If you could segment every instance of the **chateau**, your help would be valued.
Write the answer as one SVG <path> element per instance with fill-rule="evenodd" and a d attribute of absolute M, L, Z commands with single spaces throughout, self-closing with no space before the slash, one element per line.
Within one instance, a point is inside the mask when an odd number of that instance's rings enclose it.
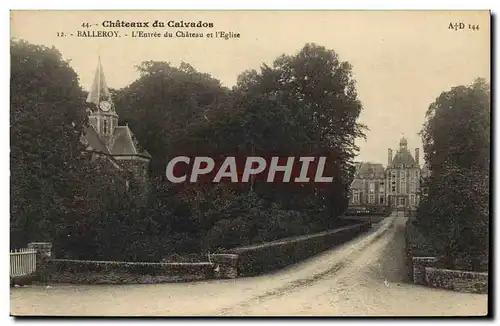
<path fill-rule="evenodd" d="M 388 160 L 386 169 L 382 164 L 365 162 L 356 164 L 356 171 L 354 179 L 351 185 L 349 203 L 350 206 L 389 206 L 395 208 L 414 208 L 418 205 L 420 198 L 420 183 L 422 177 L 428 175 L 428 170 L 426 166 L 421 168 L 419 162 L 419 149 L 415 148 L 414 157 L 407 146 L 408 144 L 406 139 L 402 137 L 399 144 L 399 148 L 393 156 L 393 149 L 388 149 Z"/>
<path fill-rule="evenodd" d="M 99 158 L 106 159 L 118 169 L 124 171 L 129 172 L 128 174 L 139 186 L 144 185 L 147 179 L 147 170 L 151 156 L 147 151 L 140 148 L 133 134 L 128 125 L 122 126 L 118 125 L 119 118 L 108 87 L 106 81 L 101 63 L 99 59 L 92 86 L 87 98 L 89 119 L 89 125 L 84 130 L 84 134 L 82 140 L 87 147 L 86 151 L 91 152 L 94 158 Z M 127 178 L 127 185 L 129 184 L 130 178 Z"/>

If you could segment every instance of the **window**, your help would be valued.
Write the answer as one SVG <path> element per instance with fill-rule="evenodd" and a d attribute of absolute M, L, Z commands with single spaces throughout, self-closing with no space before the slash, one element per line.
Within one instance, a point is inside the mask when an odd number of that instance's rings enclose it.
<path fill-rule="evenodd" d="M 359 203 L 359 193 L 358 191 L 354 191 L 353 193 L 353 197 L 352 202 L 355 203 Z"/>
<path fill-rule="evenodd" d="M 394 182 L 391 189 L 392 194 L 393 193 L 397 192 L 396 191 L 396 186 Z"/>
<path fill-rule="evenodd" d="M 405 199 L 406 198 L 403 197 L 399 198 L 399 205 L 403 205 L 404 207 L 405 203 Z"/>
<path fill-rule="evenodd" d="M 400 193 L 405 193 L 406 191 L 406 184 L 404 180 L 401 180 L 400 185 Z"/>
<path fill-rule="evenodd" d="M 380 195 L 379 200 L 379 204 L 384 204 L 384 196 L 382 195 Z"/>
<path fill-rule="evenodd" d="M 413 191 L 412 192 L 414 193 L 418 191 L 418 184 L 415 179 L 414 181 L 413 179 L 412 184 Z"/>
<path fill-rule="evenodd" d="M 374 204 L 375 202 L 375 196 L 374 194 L 370 194 L 368 199 L 370 204 Z"/>
<path fill-rule="evenodd" d="M 415 196 L 414 195 L 410 195 L 410 203 L 412 206 L 415 205 Z"/>
<path fill-rule="evenodd" d="M 104 134 L 107 134 L 108 132 L 108 121 L 106 120 L 103 121 Z"/>
<path fill-rule="evenodd" d="M 369 191 L 370 193 L 374 193 L 375 191 L 375 184 L 372 180 L 369 184 Z"/>

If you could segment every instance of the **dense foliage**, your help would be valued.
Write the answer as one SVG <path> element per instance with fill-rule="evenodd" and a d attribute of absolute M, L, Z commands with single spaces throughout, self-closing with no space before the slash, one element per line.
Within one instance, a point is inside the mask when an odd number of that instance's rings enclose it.
<path fill-rule="evenodd" d="M 155 238 L 155 226 L 149 220 L 143 204 L 137 202 L 135 194 L 126 190 L 127 175 L 119 171 L 107 160 L 95 160 L 87 153 L 83 152 L 84 148 L 81 138 L 84 126 L 88 123 L 86 114 L 85 95 L 79 85 L 76 74 L 56 49 L 33 45 L 23 41 L 12 41 L 11 46 L 11 217 L 11 247 L 21 248 L 31 241 L 53 241 L 57 253 L 83 258 L 125 257 L 132 259 L 138 255 L 152 255 L 148 246 Z"/>
<path fill-rule="evenodd" d="M 350 65 L 340 60 L 334 51 L 309 43 L 296 55 L 278 57 L 271 66 L 263 65 L 259 71 L 247 71 L 240 75 L 236 86 L 231 90 L 223 87 L 219 81 L 185 63 L 176 68 L 165 62 L 143 62 L 138 68 L 141 74 L 138 79 L 123 89 L 113 91 L 121 124 L 128 123 L 139 142 L 153 157 L 150 166 L 151 194 L 145 203 L 125 187 L 126 173 L 115 169 L 105 161 L 94 160 L 83 154 L 79 138 L 86 122 L 84 97 L 75 73 L 56 50 L 14 41 L 12 45 L 12 102 L 11 106 L 12 226 L 22 231 L 22 241 L 54 241 L 61 253 L 74 258 L 129 260 L 158 260 L 169 253 L 203 252 L 260 242 L 340 226 L 337 216 L 346 210 L 347 190 L 354 173 L 355 139 L 363 136 L 364 127 L 357 122 L 362 107 L 357 95 Z M 238 185 L 202 183 L 174 186 L 165 180 L 165 167 L 170 158 L 181 155 L 242 156 L 259 155 L 325 155 L 329 157 L 326 174 L 334 177 L 334 182 L 325 187 L 293 187 L 251 179 L 249 183 Z"/>
<path fill-rule="evenodd" d="M 11 228 L 20 242 L 29 239 L 47 240 L 56 236 L 64 226 L 64 216 L 72 209 L 75 188 L 73 181 L 77 176 L 80 163 L 79 159 L 83 147 L 79 140 L 86 119 L 83 94 L 78 83 L 77 75 L 62 58 L 56 49 L 33 45 L 20 41 L 16 41 L 11 44 L 11 85 L 10 89 L 11 107 L 10 113 L 11 165 Z"/>
<path fill-rule="evenodd" d="M 426 182 L 427 195 L 421 203 L 417 221 L 419 229 L 431 240 L 435 250 L 442 255 L 448 266 L 476 270 L 487 270 L 489 246 L 489 192 L 490 172 L 490 86 L 484 81 L 479 79 L 469 86 L 454 87 L 451 91 L 442 93 L 430 106 L 427 113 L 427 119 L 421 134 L 423 139 L 425 156 L 432 174 Z"/>

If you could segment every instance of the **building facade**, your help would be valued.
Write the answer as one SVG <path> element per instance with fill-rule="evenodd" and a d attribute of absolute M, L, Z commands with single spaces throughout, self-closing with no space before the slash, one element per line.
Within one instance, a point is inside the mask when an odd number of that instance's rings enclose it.
<path fill-rule="evenodd" d="M 140 148 L 133 134 L 128 125 L 120 126 L 118 123 L 119 118 L 108 87 L 106 81 L 100 60 L 99 60 L 95 74 L 93 83 L 87 98 L 88 107 L 87 111 L 89 116 L 89 124 L 84 130 L 82 141 L 86 146 L 86 151 L 92 153 L 93 157 L 107 160 L 114 165 L 117 169 L 127 172 L 128 177 L 127 184 L 131 181 L 140 189 L 144 189 L 147 183 L 147 172 L 151 156 L 146 150 Z"/>
<path fill-rule="evenodd" d="M 385 170 L 382 164 L 372 163 L 358 163 L 354 180 L 351 186 L 351 193 L 350 204 L 363 206 L 364 205 L 385 205 L 387 201 L 385 181 L 386 183 Z"/>
<path fill-rule="evenodd" d="M 356 163 L 357 169 L 351 186 L 349 202 L 351 206 L 373 206 L 399 208 L 406 208 L 415 209 L 420 200 L 420 189 L 422 169 L 419 164 L 419 148 L 415 149 L 414 157 L 408 148 L 407 140 L 403 137 L 400 141 L 399 148 L 393 156 L 393 149 L 388 149 L 388 158 L 387 167 L 377 163 Z"/>
<path fill-rule="evenodd" d="M 386 171 L 387 188 L 388 196 L 388 201 L 392 207 L 405 207 L 414 208 L 419 204 L 420 180 L 421 169 L 419 163 L 419 149 L 416 147 L 414 158 L 407 147 L 407 141 L 404 137 L 400 140 L 399 149 L 393 158 L 392 155 L 392 149 L 388 149 L 388 165 Z"/>

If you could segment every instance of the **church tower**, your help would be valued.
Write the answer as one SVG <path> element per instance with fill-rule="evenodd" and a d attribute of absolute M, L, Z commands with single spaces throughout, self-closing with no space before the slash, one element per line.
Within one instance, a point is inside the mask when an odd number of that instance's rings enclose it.
<path fill-rule="evenodd" d="M 85 141 L 87 144 L 87 151 L 90 151 L 100 157 L 105 157 L 110 160 L 121 170 L 126 171 L 127 177 L 127 183 L 130 189 L 142 197 L 146 198 L 148 190 L 148 168 L 151 157 L 149 153 L 141 147 L 127 124 L 123 126 L 118 125 L 118 117 L 104 74 L 101 62 L 99 58 L 97 67 L 92 85 L 87 98 L 89 118 L 89 125 L 85 129 Z"/>
<path fill-rule="evenodd" d="M 89 119 L 90 123 L 95 129 L 107 147 L 110 147 L 115 127 L 118 125 L 118 116 L 109 91 L 104 74 L 101 62 L 99 57 L 97 68 L 95 72 L 93 83 L 87 98 L 87 101 L 90 105 Z"/>

